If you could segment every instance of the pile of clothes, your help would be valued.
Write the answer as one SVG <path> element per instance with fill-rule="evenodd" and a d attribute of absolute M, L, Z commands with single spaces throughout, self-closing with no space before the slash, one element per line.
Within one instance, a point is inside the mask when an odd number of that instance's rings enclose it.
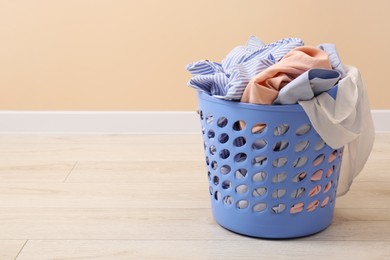
<path fill-rule="evenodd" d="M 247 45 L 234 48 L 221 63 L 214 62 L 207 60 L 202 60 L 188 65 L 186 69 L 194 75 L 187 84 L 217 98 L 257 104 L 294 104 L 301 100 L 309 100 L 321 93 L 328 90 L 336 84 L 338 80 L 346 75 L 345 71 L 340 61 L 335 45 L 331 44 L 322 44 L 316 47 L 306 46 L 300 38 L 286 38 L 267 45 L 252 35 L 248 41 Z"/>
<path fill-rule="evenodd" d="M 357 68 L 342 64 L 334 44 L 321 44 L 316 47 L 306 46 L 300 38 L 286 38 L 266 45 L 256 37 L 251 36 L 246 45 L 234 48 L 221 63 L 205 60 L 198 61 L 187 65 L 186 69 L 193 75 L 187 84 L 189 86 L 219 99 L 263 105 L 276 105 L 299 104 L 306 113 L 315 129 L 324 141 L 331 147 L 335 149 L 344 147 L 344 154 L 338 189 L 338 195 L 346 194 L 353 180 L 362 170 L 372 149 L 374 138 L 374 128 L 368 101 L 367 93 Z M 337 85 L 337 96 L 336 100 L 326 92 Z"/>

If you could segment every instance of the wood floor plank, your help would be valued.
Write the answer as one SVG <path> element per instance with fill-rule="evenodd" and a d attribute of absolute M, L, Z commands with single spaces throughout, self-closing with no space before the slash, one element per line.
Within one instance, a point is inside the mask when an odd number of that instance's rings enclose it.
<path fill-rule="evenodd" d="M 103 161 L 99 162 L 95 161 L 90 162 L 89 161 L 79 162 L 72 172 L 67 181 L 70 182 L 88 182 L 92 183 L 101 182 L 108 183 L 157 181 L 184 182 L 191 180 L 191 182 L 204 182 L 205 178 L 206 168 L 205 162 L 201 161 L 186 161 L 171 163 L 173 162 L 157 161 L 144 162 L 122 161 L 117 162 Z M 390 174 L 387 173 L 390 166 L 390 160 L 378 160 L 374 161 L 370 160 L 366 165 L 364 169 L 354 182 L 390 182 Z"/>
<path fill-rule="evenodd" d="M 162 183 L 169 182 L 174 183 L 179 182 L 192 182 L 190 183 L 199 182 L 205 183 L 207 179 L 207 172 L 205 162 L 192 161 L 168 162 L 151 161 L 147 162 L 134 162 L 130 161 L 114 162 L 95 162 L 79 162 L 67 179 L 67 182 L 71 183 L 75 182 L 90 183 L 142 183 L 155 182 Z"/>
<path fill-rule="evenodd" d="M 336 199 L 336 208 L 333 223 L 329 228 L 313 236 L 291 240 L 275 241 L 249 238 L 230 232 L 216 224 L 211 213 L 206 172 L 201 135 L 41 135 L 18 135 L 0 134 L 0 259 L 13 259 L 23 247 L 17 259 L 208 259 L 390 259 L 390 175 L 387 171 L 390 167 L 390 134 L 377 134 L 373 150 L 365 168 L 346 195 Z"/>
<path fill-rule="evenodd" d="M 388 159 L 370 159 L 367 163 L 364 168 L 360 174 L 354 181 L 355 182 L 390 182 L 390 176 L 389 172 L 390 166 L 390 160 Z"/>
<path fill-rule="evenodd" d="M 206 165 L 204 161 L 184 161 L 172 163 L 173 162 L 159 161 L 140 162 L 126 161 L 113 162 L 107 161 L 93 161 L 89 162 L 79 162 L 66 182 L 88 182 L 93 183 L 98 182 L 111 183 L 143 182 L 153 181 L 186 182 L 190 180 L 193 182 L 205 182 Z M 364 169 L 354 182 L 390 182 L 390 174 L 387 173 L 390 168 L 390 160 L 369 160 Z"/>
<path fill-rule="evenodd" d="M 90 183 L 87 185 L 80 183 L 0 183 L 0 207 L 10 207 L 41 208 L 47 207 L 80 208 L 112 207 L 113 208 L 204 208 L 209 206 L 209 198 L 208 185 L 205 181 L 201 182 L 172 183 L 168 182 L 132 183 Z M 359 182 L 352 185 L 351 189 L 347 195 L 337 198 L 336 205 L 341 208 L 389 208 L 390 192 L 389 183 L 369 182 Z"/>
<path fill-rule="evenodd" d="M 0 183 L 0 209 L 3 207 L 45 208 L 49 207 L 76 208 L 95 208 L 99 207 L 126 208 L 201 208 L 208 207 L 209 203 L 209 195 L 207 183 L 174 183 L 152 182 L 150 183 L 90 183 L 86 185 L 83 183 Z"/>
<path fill-rule="evenodd" d="M 2 162 L 0 165 L 0 183 L 8 182 L 7 183 L 14 182 L 12 183 L 29 182 L 63 182 L 72 169 L 75 163 L 73 162 L 34 162 L 30 163 L 26 162 Z"/>
<path fill-rule="evenodd" d="M 0 182 L 62 182 L 67 175 L 72 170 L 72 174 L 68 176 L 67 182 L 113 183 L 142 182 L 146 182 L 150 181 L 157 182 L 186 182 L 190 180 L 193 182 L 204 182 L 205 178 L 206 167 L 204 161 L 184 161 L 175 163 L 162 161 L 137 162 L 129 161 L 101 161 L 91 161 L 79 162 L 73 170 L 74 162 L 23 162 L 2 162 L 0 165 Z M 378 160 L 374 162 L 369 161 L 363 171 L 354 182 L 390 182 L 390 174 L 388 174 L 388 168 L 390 168 L 390 161 L 386 160 Z"/>
<path fill-rule="evenodd" d="M 15 259 L 19 252 L 22 248 L 26 241 L 27 240 L 1 240 L 0 238 L 0 259 L 3 260 L 8 260 Z"/>
<path fill-rule="evenodd" d="M 51 144 L 35 144 L 29 145 L 19 143 L 17 148 L 15 144 L 0 144 L 0 155 L 1 161 L 11 162 L 20 161 L 61 161 L 69 162 L 80 161 L 170 161 L 204 161 L 204 152 L 201 142 L 196 144 L 186 144 L 168 143 L 163 145 L 150 143 L 140 143 L 128 144 L 124 143 L 106 144 L 71 144 L 67 143 Z"/>
<path fill-rule="evenodd" d="M 388 182 L 357 182 L 352 184 L 350 191 L 345 195 L 336 199 L 336 207 L 343 208 L 367 208 L 386 209 L 390 207 L 390 187 Z"/>
<path fill-rule="evenodd" d="M 3 208 L 0 212 L 0 239 L 64 239 L 68 240 L 79 239 L 158 239 L 162 240 L 177 239 L 195 239 L 204 240 L 217 239 L 242 240 L 241 236 L 226 230 L 218 225 L 214 220 L 210 209 L 118 209 L 108 208 L 96 209 L 64 208 L 49 208 L 33 209 Z M 381 241 L 390 241 L 390 209 L 383 210 L 373 209 L 341 209 L 336 209 L 335 217 L 331 226 L 324 231 L 311 237 L 305 238 L 309 241 L 319 240 L 324 241 L 338 240 Z"/>
<path fill-rule="evenodd" d="M 390 241 L 314 241 L 309 244 L 303 245 L 302 241 L 298 240 L 282 241 L 270 241 L 244 238 L 240 241 L 218 240 L 208 240 L 202 241 L 192 240 L 180 241 L 176 240 L 168 241 L 155 240 L 145 241 L 123 240 L 106 240 L 101 241 L 79 240 L 75 241 L 61 240 L 33 240 L 28 243 L 17 260 L 28 260 L 39 259 L 43 260 L 60 259 L 181 259 L 268 259 L 272 260 L 277 259 L 356 259 L 388 259 L 390 255 Z"/>

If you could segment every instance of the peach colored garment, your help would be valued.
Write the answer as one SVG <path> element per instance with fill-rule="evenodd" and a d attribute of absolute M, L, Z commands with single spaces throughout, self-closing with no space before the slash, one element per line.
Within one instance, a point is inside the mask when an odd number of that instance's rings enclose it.
<path fill-rule="evenodd" d="M 323 170 L 321 169 L 313 173 L 310 179 L 312 180 L 310 181 L 317 181 L 321 180 L 323 174 Z"/>
<path fill-rule="evenodd" d="M 288 83 L 306 71 L 313 68 L 317 68 L 332 69 L 328 56 L 325 52 L 318 48 L 309 46 L 302 46 L 293 49 L 288 53 L 277 63 L 269 67 L 252 78 L 245 89 L 240 102 L 259 104 L 272 104 L 276 98 L 280 89 L 284 87 Z"/>
<path fill-rule="evenodd" d="M 328 195 L 323 201 L 321 204 L 321 206 L 322 208 L 326 206 L 328 203 L 330 199 L 330 198 Z"/>
<path fill-rule="evenodd" d="M 319 185 L 317 185 L 310 190 L 308 195 L 310 196 L 308 197 L 312 197 L 320 193 L 321 189 L 321 186 Z"/>
<path fill-rule="evenodd" d="M 291 214 L 295 214 L 300 212 L 302 211 L 304 207 L 304 203 L 300 202 L 295 204 L 291 207 L 290 212 Z"/>
<path fill-rule="evenodd" d="M 320 201 L 316 200 L 312 202 L 307 206 L 307 211 L 310 212 L 314 210 L 318 207 L 319 203 L 319 202 Z"/>

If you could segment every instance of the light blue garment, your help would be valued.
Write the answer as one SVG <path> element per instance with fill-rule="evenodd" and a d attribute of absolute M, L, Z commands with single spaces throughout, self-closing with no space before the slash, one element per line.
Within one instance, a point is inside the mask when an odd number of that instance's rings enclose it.
<path fill-rule="evenodd" d="M 337 83 L 341 76 L 340 72 L 336 70 L 322 69 L 311 69 L 303 73 L 283 87 L 279 92 L 278 96 L 272 104 L 295 104 L 301 101 L 309 100 L 323 92 L 327 91 L 331 88 Z"/>
<path fill-rule="evenodd" d="M 344 68 L 339 57 L 335 44 L 331 44 L 327 43 L 328 44 L 321 44 L 317 46 L 319 48 L 328 54 L 330 63 L 331 63 L 332 68 L 340 72 L 341 76 L 341 78 L 344 78 L 346 75 L 345 69 Z"/>
<path fill-rule="evenodd" d="M 304 45 L 303 41 L 298 38 L 286 38 L 270 44 L 266 45 L 256 37 L 251 36 L 245 46 L 239 46 L 233 49 L 226 57 L 221 64 L 207 60 L 203 60 L 187 65 L 186 69 L 194 75 L 188 83 L 188 86 L 205 92 L 218 98 L 229 100 L 240 100 L 245 89 L 250 79 L 259 73 L 280 60 L 290 51 L 295 48 Z"/>

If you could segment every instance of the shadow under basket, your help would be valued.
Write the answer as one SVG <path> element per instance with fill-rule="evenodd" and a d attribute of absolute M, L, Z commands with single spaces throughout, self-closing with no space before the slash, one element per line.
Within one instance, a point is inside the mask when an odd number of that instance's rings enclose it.
<path fill-rule="evenodd" d="M 342 158 L 342 149 L 333 149 L 324 142 L 312 126 L 308 117 L 300 105 L 257 105 L 221 100 L 198 91 L 199 113 L 201 122 L 209 187 L 213 216 L 220 225 L 239 234 L 265 238 L 290 238 L 310 235 L 323 230 L 331 224 L 334 210 L 338 180 Z M 336 91 L 334 87 L 330 93 L 334 97 Z"/>

